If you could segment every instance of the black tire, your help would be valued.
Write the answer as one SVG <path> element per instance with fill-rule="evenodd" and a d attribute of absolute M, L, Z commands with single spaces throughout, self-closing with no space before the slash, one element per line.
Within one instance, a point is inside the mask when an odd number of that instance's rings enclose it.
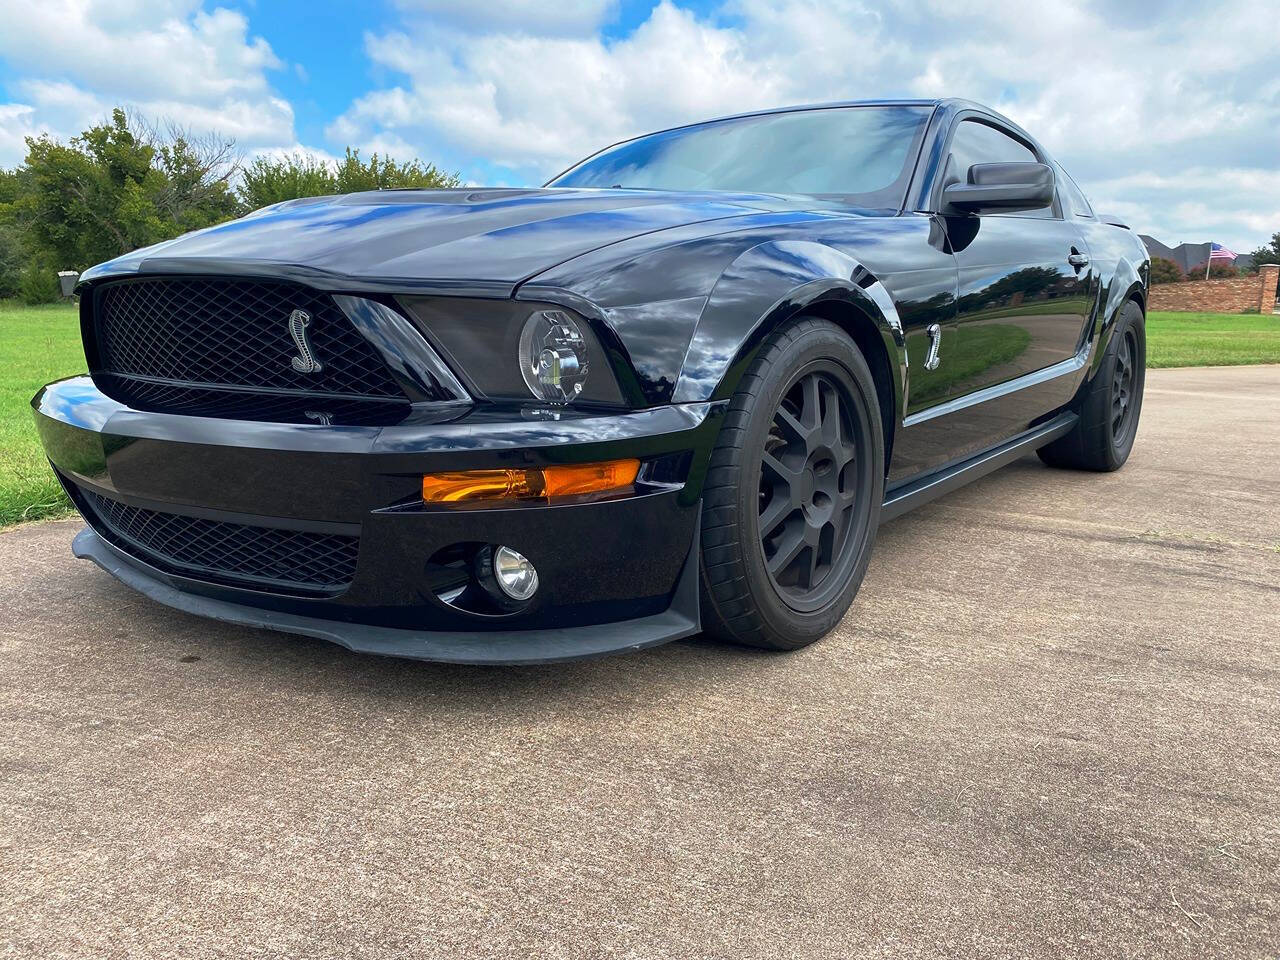
<path fill-rule="evenodd" d="M 1102 365 L 1078 402 L 1079 420 L 1072 431 L 1038 451 L 1041 460 L 1049 466 L 1107 472 L 1119 469 L 1129 457 L 1136 435 L 1141 410 L 1145 380 L 1145 325 L 1143 313 L 1135 302 L 1129 301 L 1121 310 L 1104 355 Z"/>
<path fill-rule="evenodd" d="M 701 603 L 704 632 L 716 639 L 775 650 L 797 649 L 818 639 L 835 627 L 847 610 L 865 575 L 878 525 L 884 486 L 884 439 L 872 373 L 858 348 L 840 328 L 824 319 L 802 318 L 773 333 L 764 343 L 737 388 L 711 457 L 704 492 L 701 534 Z"/>

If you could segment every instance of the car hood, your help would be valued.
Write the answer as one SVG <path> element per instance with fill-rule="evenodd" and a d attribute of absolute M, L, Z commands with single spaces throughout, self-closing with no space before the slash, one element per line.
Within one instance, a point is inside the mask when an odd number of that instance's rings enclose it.
<path fill-rule="evenodd" d="M 626 239 L 670 228 L 778 211 L 803 211 L 813 203 L 799 198 L 748 194 L 666 192 L 641 190 L 544 188 L 380 191 L 291 201 L 265 208 L 243 218 L 136 251 L 86 272 L 83 282 L 139 273 L 250 273 L 328 279 L 327 286 L 366 282 L 418 287 L 465 286 L 507 295 L 523 280 L 574 257 Z"/>

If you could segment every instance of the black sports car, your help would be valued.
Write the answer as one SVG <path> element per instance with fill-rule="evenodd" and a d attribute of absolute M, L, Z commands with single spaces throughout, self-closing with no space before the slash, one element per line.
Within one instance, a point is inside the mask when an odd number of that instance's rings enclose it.
<path fill-rule="evenodd" d="M 1026 131 L 975 103 L 950 100 L 847 103 L 761 112 L 668 130 L 603 149 L 539 189 L 390 191 L 289 201 L 88 270 L 78 290 L 89 374 L 47 385 L 32 402 L 52 466 L 87 522 L 73 550 L 159 602 L 218 619 L 323 637 L 360 650 L 443 661 L 512 662 L 564 659 L 643 647 L 701 632 L 779 650 L 817 640 L 840 621 L 860 585 L 879 523 L 1035 449 L 1048 464 L 1096 470 L 1119 468 L 1133 445 L 1143 391 L 1149 257 L 1135 234 L 1095 213 L 1066 173 Z"/>

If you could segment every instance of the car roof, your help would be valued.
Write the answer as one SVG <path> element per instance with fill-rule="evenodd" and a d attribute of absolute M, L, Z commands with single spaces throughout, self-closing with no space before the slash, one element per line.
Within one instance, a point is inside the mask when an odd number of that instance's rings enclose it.
<path fill-rule="evenodd" d="M 863 106 L 902 106 L 937 107 L 945 101 L 934 99 L 869 99 L 821 102 L 760 109 L 702 119 L 639 135 L 643 136 L 728 120 L 795 112 Z"/>
<path fill-rule="evenodd" d="M 863 99 L 810 103 L 755 110 L 689 122 L 628 137 L 612 146 L 649 136 L 723 121 L 796 112 L 871 106 L 906 106 L 942 108 L 951 112 L 972 111 L 984 114 L 1008 126 L 1029 140 L 1035 141 L 1027 132 L 1011 120 L 984 104 L 960 98 L 892 98 L 888 99 Z"/>
<path fill-rule="evenodd" d="M 961 98 L 889 98 L 834 101 L 769 108 L 703 119 L 634 135 L 605 146 L 571 165 L 551 179 L 548 184 L 563 176 L 580 165 L 606 151 L 630 142 L 652 136 L 714 123 L 746 118 L 807 111 L 872 106 L 910 106 L 932 108 L 936 117 L 938 110 L 950 115 L 973 112 L 995 120 L 1031 144 L 1042 155 L 1048 155 L 1042 145 L 1022 127 L 997 111 L 981 103 Z"/>
<path fill-rule="evenodd" d="M 793 112 L 866 106 L 907 106 L 928 107 L 944 111 L 950 115 L 972 112 L 983 115 L 998 122 L 1034 146 L 1042 154 L 1049 155 L 1043 146 L 1026 130 L 1014 121 L 992 108 L 982 103 L 962 98 L 864 99 L 815 103 L 758 110 L 679 125 L 668 129 L 676 130 L 720 121 Z"/>

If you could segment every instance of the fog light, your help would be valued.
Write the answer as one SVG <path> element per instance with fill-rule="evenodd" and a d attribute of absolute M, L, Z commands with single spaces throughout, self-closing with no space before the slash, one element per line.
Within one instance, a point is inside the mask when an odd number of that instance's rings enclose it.
<path fill-rule="evenodd" d="M 537 571 L 530 561 L 518 552 L 506 546 L 500 546 L 494 551 L 492 564 L 495 580 L 504 594 L 514 600 L 525 601 L 531 598 L 539 587 Z"/>

